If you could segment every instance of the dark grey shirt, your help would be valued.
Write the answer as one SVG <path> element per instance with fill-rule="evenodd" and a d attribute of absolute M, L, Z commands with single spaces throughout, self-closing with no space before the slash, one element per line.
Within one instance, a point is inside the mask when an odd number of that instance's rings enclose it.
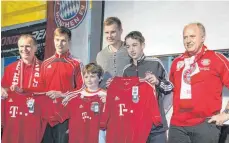
<path fill-rule="evenodd" d="M 162 125 L 157 127 L 155 126 L 152 127 L 151 132 L 151 133 L 160 132 L 164 131 L 168 129 L 167 120 L 166 120 L 164 108 L 163 103 L 164 95 L 166 95 L 172 92 L 173 87 L 172 83 L 168 80 L 168 76 L 161 61 L 157 58 L 154 58 L 142 56 L 140 60 L 137 62 L 137 66 L 136 66 L 132 63 L 126 66 L 124 70 L 123 76 L 125 77 L 132 76 L 137 76 L 143 78 L 145 77 L 145 73 L 149 71 L 153 73 L 157 78 L 159 80 L 159 84 L 156 88 L 158 98 L 158 102 L 160 109 L 161 116 L 163 120 L 163 124 Z"/>
<path fill-rule="evenodd" d="M 122 46 L 117 52 L 113 52 L 110 48 L 109 46 L 108 46 L 101 51 L 97 54 L 96 62 L 102 67 L 104 71 L 104 75 L 102 83 L 100 83 L 100 87 L 101 87 L 105 88 L 105 84 L 108 78 L 116 76 L 122 76 L 123 74 L 123 70 L 126 65 L 130 63 L 130 58 L 128 55 L 127 49 L 126 49 L 123 44 Z"/>

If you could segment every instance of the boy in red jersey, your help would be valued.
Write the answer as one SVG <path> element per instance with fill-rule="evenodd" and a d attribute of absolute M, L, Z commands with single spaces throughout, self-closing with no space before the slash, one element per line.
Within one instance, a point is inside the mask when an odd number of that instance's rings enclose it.
<path fill-rule="evenodd" d="M 79 92 L 72 95 L 69 95 L 63 102 L 63 103 L 66 107 L 61 113 L 60 111 L 59 122 L 63 122 L 67 119 L 69 119 L 69 143 L 98 143 L 99 141 L 99 130 L 100 114 L 102 113 L 106 96 L 106 91 L 105 91 L 100 88 L 99 87 L 99 83 L 101 82 L 103 73 L 103 69 L 98 65 L 94 63 L 88 63 L 90 64 L 86 65 L 83 71 L 83 76 L 86 87 L 85 89 L 77 91 Z"/>

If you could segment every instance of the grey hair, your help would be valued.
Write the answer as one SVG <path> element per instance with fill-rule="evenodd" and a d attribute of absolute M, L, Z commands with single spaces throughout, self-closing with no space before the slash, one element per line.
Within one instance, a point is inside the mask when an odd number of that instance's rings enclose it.
<path fill-rule="evenodd" d="M 194 23 L 189 23 L 189 24 L 185 26 L 185 28 L 190 25 L 197 25 L 200 30 L 201 31 L 203 35 L 201 36 L 205 37 L 206 33 L 205 28 L 203 24 L 199 22 L 192 22 Z"/>
<path fill-rule="evenodd" d="M 197 22 L 196 24 L 200 30 L 201 30 L 204 37 L 205 37 L 206 33 L 204 25 L 201 23 Z"/>

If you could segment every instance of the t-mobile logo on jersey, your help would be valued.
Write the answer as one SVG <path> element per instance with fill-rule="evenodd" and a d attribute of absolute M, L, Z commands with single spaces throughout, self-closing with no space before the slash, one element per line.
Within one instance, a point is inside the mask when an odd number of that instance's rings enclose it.
<path fill-rule="evenodd" d="M 83 112 L 82 114 L 82 118 L 84 121 L 85 123 L 86 121 L 86 119 L 90 119 L 91 121 L 91 117 L 87 115 L 87 112 Z"/>
<path fill-rule="evenodd" d="M 18 114 L 18 106 L 11 106 L 10 109 L 9 113 L 13 116 L 10 117 L 15 118 L 16 118 L 16 114 Z"/>
<path fill-rule="evenodd" d="M 123 112 L 127 112 L 129 110 L 125 108 L 125 104 L 119 104 L 119 116 L 124 116 Z"/>
<path fill-rule="evenodd" d="M 17 106 L 10 106 L 9 113 L 10 114 L 12 118 L 16 118 L 17 116 L 15 115 L 25 116 L 29 116 L 29 113 L 23 112 L 25 113 L 21 112 L 18 111 L 19 107 Z"/>

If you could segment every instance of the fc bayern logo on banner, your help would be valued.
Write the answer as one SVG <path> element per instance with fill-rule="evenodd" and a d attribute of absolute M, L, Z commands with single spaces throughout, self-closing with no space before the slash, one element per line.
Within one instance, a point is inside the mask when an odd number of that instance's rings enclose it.
<path fill-rule="evenodd" d="M 88 6 L 87 1 L 55 1 L 54 8 L 54 13 L 55 21 L 57 25 L 58 26 L 62 26 L 66 27 L 70 29 L 73 29 L 79 26 L 84 19 L 84 18 L 86 15 Z"/>

